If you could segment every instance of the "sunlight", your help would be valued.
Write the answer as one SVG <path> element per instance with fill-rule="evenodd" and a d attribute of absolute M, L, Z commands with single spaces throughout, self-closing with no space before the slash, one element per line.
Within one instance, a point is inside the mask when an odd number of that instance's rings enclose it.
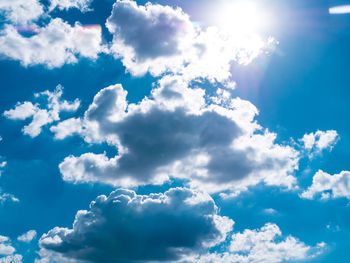
<path fill-rule="evenodd" d="M 243 1 L 241 2 L 227 3 L 221 6 L 216 16 L 216 21 L 219 27 L 223 30 L 229 33 L 234 34 L 244 35 L 251 34 L 256 34 L 265 29 L 269 21 L 268 20 L 266 14 L 257 5 L 252 2 Z"/>

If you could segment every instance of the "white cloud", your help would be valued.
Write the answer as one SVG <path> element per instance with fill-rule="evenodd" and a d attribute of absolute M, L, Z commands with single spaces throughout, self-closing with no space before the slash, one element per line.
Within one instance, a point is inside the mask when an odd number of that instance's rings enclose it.
<path fill-rule="evenodd" d="M 210 196 L 204 193 L 182 188 L 174 188 L 162 194 L 138 195 L 134 192 L 129 190 L 116 190 L 108 196 L 100 196 L 92 202 L 88 211 L 79 211 L 76 215 L 72 229 L 56 227 L 40 238 L 41 254 L 44 258 L 37 262 L 65 262 L 56 259 L 79 260 L 86 262 L 134 262 L 138 261 L 147 262 L 154 262 L 163 261 L 170 262 L 178 260 L 185 256 L 205 250 L 222 242 L 226 239 L 227 235 L 232 229 L 233 221 L 217 214 L 218 209 Z"/>
<path fill-rule="evenodd" d="M 4 204 L 6 202 L 19 202 L 19 199 L 17 198 L 12 194 L 6 193 L 2 193 L 0 190 L 0 204 Z"/>
<path fill-rule="evenodd" d="M 6 202 L 19 202 L 19 199 L 17 198 L 12 194 L 7 193 L 3 193 L 0 187 L 0 205 L 4 204 Z M 0 157 L 0 177 L 1 177 L 3 170 L 3 169 L 7 164 L 7 163 L 1 155 Z M 2 239 L 0 237 L 0 243 Z"/>
<path fill-rule="evenodd" d="M 59 18 L 51 19 L 49 24 L 41 28 L 36 28 L 36 34 L 30 37 L 25 37 L 21 35 L 13 25 L 6 25 L 0 35 L 0 56 L 20 61 L 24 66 L 42 64 L 50 68 L 59 67 L 66 63 L 76 63 L 79 57 L 84 57 L 92 59 L 96 59 L 102 50 L 101 41 L 101 29 L 98 27 L 84 27 L 76 23 L 73 27 Z"/>
<path fill-rule="evenodd" d="M 256 231 L 247 229 L 240 233 L 233 234 L 231 240 L 228 251 L 221 253 L 213 253 L 202 256 L 197 259 L 190 260 L 189 262 L 208 263 L 224 263 L 228 262 L 233 263 L 278 263 L 305 259 L 314 257 L 321 253 L 325 247 L 325 243 L 320 243 L 313 247 L 309 246 L 292 236 L 283 237 L 280 228 L 275 224 L 268 223 Z"/>
<path fill-rule="evenodd" d="M 320 170 L 314 175 L 312 185 L 308 189 L 301 194 L 302 198 L 310 199 L 314 199 L 317 194 L 321 194 L 321 199 L 335 198 L 339 198 L 344 197 L 350 199 L 350 172 L 346 171 L 343 171 L 339 174 L 331 175 Z"/>
<path fill-rule="evenodd" d="M 263 210 L 264 213 L 272 215 L 270 214 L 276 214 L 277 212 L 275 209 L 271 208 L 267 208 Z"/>
<path fill-rule="evenodd" d="M 16 254 L 14 255 L 9 255 L 5 257 L 0 258 L 0 263 L 22 263 L 22 259 L 23 259 L 22 255 Z"/>
<path fill-rule="evenodd" d="M 0 243 L 3 243 L 10 240 L 7 236 L 0 235 Z"/>
<path fill-rule="evenodd" d="M 276 44 L 272 38 L 265 42 L 255 35 L 243 36 L 226 34 L 213 27 L 204 29 L 195 26 L 181 9 L 149 3 L 144 6 L 138 5 L 135 1 L 125 0 L 119 0 L 114 4 L 111 16 L 107 19 L 106 26 L 114 36 L 111 51 L 117 58 L 121 58 L 125 67 L 134 75 L 142 75 L 148 72 L 156 76 L 169 72 L 180 75 L 187 80 L 198 78 L 207 78 L 213 81 L 222 81 L 230 77 L 230 63 L 234 61 L 241 64 L 247 64 L 268 48 Z"/>
<path fill-rule="evenodd" d="M 0 256 L 4 256 L 11 255 L 15 252 L 15 248 L 11 245 L 11 242 L 9 238 L 5 236 L 0 236 Z"/>
<path fill-rule="evenodd" d="M 60 100 L 63 93 L 63 89 L 62 86 L 58 85 L 54 92 L 46 91 L 36 94 L 35 93 L 35 97 L 45 97 L 47 100 L 47 105 L 45 105 L 46 109 L 39 108 L 39 104 L 34 104 L 28 101 L 21 103 L 18 102 L 14 108 L 4 112 L 4 117 L 14 120 L 24 120 L 28 118 L 33 118 L 29 125 L 23 127 L 23 133 L 35 137 L 39 135 L 42 131 L 42 127 L 55 121 L 60 121 L 60 112 L 65 111 L 73 112 L 77 110 L 80 105 L 80 101 L 77 99 L 73 102 L 69 102 L 65 100 Z"/>
<path fill-rule="evenodd" d="M 28 232 L 24 233 L 21 235 L 17 237 L 17 240 L 28 243 L 30 242 L 36 237 L 37 233 L 35 230 L 29 230 Z"/>
<path fill-rule="evenodd" d="M 16 104 L 15 109 L 12 109 L 4 112 L 5 117 L 15 120 L 24 120 L 30 117 L 31 117 L 37 112 L 38 108 L 31 103 L 32 102 L 25 102 Z"/>
<path fill-rule="evenodd" d="M 7 164 L 7 162 L 6 162 L 4 157 L 0 156 L 0 177 L 1 177 L 3 170 Z"/>
<path fill-rule="evenodd" d="M 13 253 L 17 250 L 12 246 L 11 241 L 8 237 L 0 235 L 0 263 L 22 263 L 22 255 L 16 254 Z"/>
<path fill-rule="evenodd" d="M 310 150 L 321 151 L 325 149 L 332 150 L 333 146 L 336 144 L 339 139 L 339 135 L 338 135 L 337 131 L 333 130 L 323 131 L 318 130 L 317 132 L 308 134 L 305 134 L 301 140 L 303 142 L 305 149 Z"/>
<path fill-rule="evenodd" d="M 40 17 L 44 13 L 43 6 L 41 5 L 39 0 L 0 0 L 0 16 L 4 15 L 6 21 L 16 24 L 27 24 L 36 19 Z M 2 48 L 3 50 L 3 46 L 1 44 Z"/>
<path fill-rule="evenodd" d="M 49 10 L 53 10 L 53 9 L 57 8 L 60 10 L 67 10 L 71 8 L 76 8 L 84 12 L 90 11 L 89 7 L 93 0 L 51 0 Z"/>
<path fill-rule="evenodd" d="M 177 79 L 162 79 L 159 87 L 152 91 L 152 98 L 146 98 L 137 104 L 128 104 L 126 100 L 126 91 L 118 84 L 99 91 L 83 118 L 68 119 L 50 128 L 55 134 L 56 139 L 62 139 L 69 135 L 78 134 L 90 143 L 106 142 L 118 149 L 118 155 L 110 159 L 104 154 L 87 153 L 80 156 L 69 156 L 59 165 L 64 180 L 76 183 L 87 182 L 101 182 L 124 187 L 146 184 L 161 184 L 170 178 L 181 178 L 189 181 L 190 186 L 203 188 L 211 192 L 227 190 L 233 192 L 244 190 L 249 186 L 263 182 L 268 185 L 274 185 L 291 188 L 297 183 L 293 173 L 298 167 L 298 151 L 287 145 L 275 144 L 276 134 L 261 129 L 254 119 L 258 111 L 252 104 L 239 98 L 231 99 L 223 105 L 207 104 L 204 90 L 197 88 L 191 88 Z"/>

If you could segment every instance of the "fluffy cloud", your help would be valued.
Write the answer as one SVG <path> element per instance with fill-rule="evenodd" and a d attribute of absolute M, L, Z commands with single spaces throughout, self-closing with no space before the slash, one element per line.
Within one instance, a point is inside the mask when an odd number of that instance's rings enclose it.
<path fill-rule="evenodd" d="M 333 147 L 339 139 L 339 137 L 338 133 L 334 130 L 322 131 L 318 130 L 317 132 L 308 134 L 305 134 L 301 140 L 303 142 L 305 149 L 310 150 L 321 151 L 325 149 L 332 150 Z"/>
<path fill-rule="evenodd" d="M 180 259 L 184 256 L 200 252 L 218 244 L 225 240 L 228 232 L 232 231 L 233 221 L 217 214 L 217 207 L 209 195 L 203 193 L 182 188 L 174 188 L 162 194 L 138 195 L 134 191 L 124 190 L 116 190 L 108 196 L 99 196 L 95 201 L 91 203 L 89 211 L 79 211 L 76 215 L 72 229 L 56 227 L 40 238 L 41 254 L 47 257 L 38 262 L 71 262 L 69 261 L 56 261 L 57 257 L 66 260 L 79 260 L 78 262 L 155 262 L 163 261 L 168 262 Z"/>
<path fill-rule="evenodd" d="M 68 111 L 72 112 L 77 110 L 80 105 L 80 101 L 77 99 L 73 102 L 69 102 L 65 100 L 60 100 L 63 93 L 63 89 L 62 86 L 58 85 L 54 92 L 46 91 L 39 93 L 35 94 L 35 97 L 47 97 L 47 109 L 41 109 L 38 104 L 33 104 L 27 101 L 22 103 L 17 103 L 14 109 L 9 110 L 4 112 L 4 117 L 14 120 L 24 120 L 28 118 L 32 118 L 31 123 L 23 128 L 23 133 L 35 137 L 41 133 L 42 127 L 55 121 L 59 121 L 60 119 L 59 115 L 61 111 Z"/>
<path fill-rule="evenodd" d="M 186 79 L 205 78 L 222 81 L 230 76 L 230 62 L 235 61 L 242 64 L 248 64 L 266 48 L 275 44 L 272 39 L 265 42 L 255 35 L 246 36 L 228 35 L 221 32 L 216 28 L 202 29 L 194 26 L 187 15 L 179 8 L 173 8 L 149 3 L 144 6 L 139 6 L 136 2 L 128 0 L 119 0 L 114 4 L 111 16 L 107 19 L 106 26 L 114 36 L 111 52 L 117 57 L 121 58 L 128 71 L 135 75 L 144 75 L 147 71 L 156 76 L 168 72 L 181 75 Z"/>
<path fill-rule="evenodd" d="M 34 239 L 36 237 L 37 233 L 35 230 L 29 230 L 28 232 L 24 233 L 16 238 L 18 239 L 16 240 L 28 243 Z"/>
<path fill-rule="evenodd" d="M 7 193 L 3 193 L 0 188 L 0 203 L 1 205 L 5 203 L 6 202 L 19 202 L 19 199 L 14 196 L 14 195 Z M 7 163 L 1 155 L 0 157 L 0 177 L 1 177 L 3 170 L 3 169 L 7 164 Z M 0 142 L 2 140 L 1 138 Z"/>
<path fill-rule="evenodd" d="M 15 248 L 11 246 L 10 239 L 8 237 L 0 235 L 0 255 L 10 255 L 14 253 L 15 252 Z"/>
<path fill-rule="evenodd" d="M 11 22 L 15 24 L 27 24 L 34 20 L 38 18 L 44 13 L 43 6 L 41 5 L 39 0 L 0 0 L 0 17 L 2 14 L 5 18 L 5 21 Z M 2 48 L 3 50 L 3 46 L 1 44 Z"/>
<path fill-rule="evenodd" d="M 174 9 L 168 6 L 154 5 L 149 3 L 145 6 L 139 6 L 133 1 L 125 0 L 123 1 L 118 1 L 114 4 L 111 16 L 107 20 L 106 25 L 109 30 L 114 36 L 114 40 L 111 49 L 117 57 L 122 57 L 124 65 L 133 73 L 137 75 L 143 75 L 148 69 L 155 74 L 159 74 L 172 64 L 177 64 L 182 63 L 182 58 L 183 54 L 188 47 L 188 43 L 194 35 L 194 29 L 189 19 L 188 15 L 184 14 L 181 9 Z"/>
<path fill-rule="evenodd" d="M 0 235 L 0 263 L 22 263 L 22 256 L 18 254 L 14 254 L 14 252 L 17 250 L 12 246 L 11 241 L 8 237 Z"/>
<path fill-rule="evenodd" d="M 316 194 L 321 194 L 321 199 L 327 199 L 331 197 L 334 198 L 346 197 L 346 198 L 350 199 L 350 172 L 346 171 L 342 171 L 340 174 L 331 175 L 320 170 L 314 175 L 312 185 L 305 191 L 301 195 L 302 198 L 311 199 L 315 198 Z"/>
<path fill-rule="evenodd" d="M 22 257 L 23 259 L 22 255 L 16 254 L 14 255 L 10 255 L 3 257 L 0 258 L 0 263 L 22 263 Z"/>
<path fill-rule="evenodd" d="M 32 26 L 32 31 L 36 33 L 30 37 L 25 37 L 20 34 L 15 26 L 7 24 L 0 34 L 0 47 L 1 45 L 0 56 L 20 61 L 24 66 L 42 64 L 50 68 L 61 66 L 66 63 L 76 63 L 79 57 L 84 57 L 93 59 L 97 59 L 98 53 L 102 51 L 101 42 L 101 29 L 98 27 L 84 27 L 76 23 L 73 27 L 59 18 L 51 19 L 49 24 L 44 27 L 40 28 Z"/>
<path fill-rule="evenodd" d="M 325 246 L 325 243 L 320 243 L 313 247 L 308 246 L 294 237 L 291 236 L 283 237 L 280 228 L 275 224 L 268 223 L 260 229 L 254 230 L 245 230 L 241 233 L 232 234 L 228 252 L 208 254 L 197 259 L 189 260 L 189 262 L 210 263 L 223 263 L 227 262 L 234 263 L 276 263 L 306 259 L 306 258 L 313 257 L 321 253 Z"/>
<path fill-rule="evenodd" d="M 75 133 L 84 137 L 87 142 L 92 143 L 108 142 L 112 146 L 118 148 L 118 155 L 110 159 L 104 154 L 85 153 L 81 157 L 69 156 L 59 165 L 64 180 L 74 182 L 90 182 L 97 181 L 125 187 L 143 184 L 162 184 L 171 177 L 189 180 L 192 186 L 198 186 L 212 192 L 224 190 L 236 191 L 243 190 L 248 186 L 263 182 L 269 185 L 292 187 L 296 181 L 292 174 L 298 164 L 298 152 L 290 146 L 275 144 L 276 135 L 263 129 L 253 120 L 258 111 L 251 103 L 238 98 L 230 99 L 223 105 L 206 102 L 205 91 L 199 88 L 188 88 L 187 84 L 173 79 L 166 82 L 163 78 L 159 88 L 152 91 L 152 98 L 146 98 L 137 104 L 128 104 L 126 100 L 126 91 L 119 85 L 111 86 L 100 91 L 95 97 L 93 102 L 85 113 L 84 118 L 66 120 L 51 128 L 56 138 L 62 139 Z"/>
<path fill-rule="evenodd" d="M 90 11 L 89 6 L 92 2 L 94 0 L 51 0 L 49 10 L 53 10 L 53 9 L 57 8 L 60 10 L 67 10 L 71 8 L 76 8 L 82 11 L 83 12 Z"/>

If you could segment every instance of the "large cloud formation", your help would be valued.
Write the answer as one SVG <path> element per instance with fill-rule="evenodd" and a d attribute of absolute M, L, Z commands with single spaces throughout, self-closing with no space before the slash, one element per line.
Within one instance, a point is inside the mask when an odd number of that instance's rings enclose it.
<path fill-rule="evenodd" d="M 163 194 L 137 195 L 134 191 L 126 190 L 116 190 L 108 196 L 100 196 L 90 204 L 90 211 L 79 211 L 76 215 L 72 229 L 56 227 L 40 238 L 40 258 L 35 262 L 46 263 L 60 262 L 69 263 L 105 262 L 118 263 L 154 262 L 203 263 L 278 263 L 293 260 L 300 260 L 316 256 L 324 250 L 326 244 L 322 242 L 313 247 L 307 245 L 291 235 L 285 236 L 276 224 L 268 223 L 259 229 L 253 230 L 247 229 L 240 233 L 228 234 L 232 231 L 233 221 L 229 218 L 218 215 L 218 209 L 210 196 L 201 192 L 183 188 L 173 188 Z M 208 252 L 214 248 L 216 252 Z M 222 252 L 217 251 L 218 246 Z"/>
<path fill-rule="evenodd" d="M 134 192 L 129 190 L 116 190 L 108 196 L 99 196 L 95 201 L 91 203 L 89 211 L 79 211 L 76 215 L 72 229 L 62 228 L 57 227 L 42 236 L 40 240 L 42 262 L 67 262 L 64 260 L 76 260 L 83 262 L 156 262 L 160 261 L 167 262 L 178 260 L 185 256 L 198 253 L 222 242 L 226 239 L 227 233 L 232 230 L 233 220 L 217 215 L 217 207 L 209 195 L 203 193 L 182 188 L 174 188 L 162 194 L 138 195 Z"/>
<path fill-rule="evenodd" d="M 118 155 L 110 159 L 104 154 L 86 153 L 79 157 L 69 156 L 59 165 L 64 180 L 74 182 L 102 182 L 125 187 L 147 184 L 161 184 L 170 178 L 180 178 L 188 181 L 193 186 L 198 186 L 212 192 L 224 190 L 238 191 L 261 182 L 271 185 L 283 186 L 291 188 L 296 180 L 292 175 L 298 164 L 298 151 L 287 145 L 280 145 L 275 143 L 276 134 L 264 130 L 253 120 L 258 111 L 251 103 L 237 98 L 215 99 L 221 103 L 206 102 L 205 91 L 199 88 L 189 88 L 186 83 L 171 78 L 160 82 L 160 87 L 152 91 L 152 98 L 146 98 L 137 104 L 129 104 L 126 100 L 127 92 L 119 85 L 111 86 L 100 91 L 82 118 L 68 119 L 51 128 L 57 139 L 63 139 L 69 135 L 78 134 L 84 137 L 87 142 L 92 143 L 108 142 L 112 146 L 118 148 Z"/>
<path fill-rule="evenodd" d="M 235 61 L 242 64 L 247 64 L 260 54 L 263 49 L 273 43 L 272 39 L 266 42 L 255 36 L 247 36 L 229 35 L 221 33 L 219 29 L 213 27 L 204 29 L 194 25 L 189 18 L 181 9 L 149 3 L 144 6 L 138 5 L 135 1 L 127 0 L 117 0 L 113 7 L 111 16 L 107 19 L 106 26 L 114 37 L 110 50 L 116 57 L 121 59 L 128 71 L 135 75 L 144 75 L 147 71 L 156 76 L 168 72 L 181 75 L 186 79 L 194 79 L 200 77 L 207 78 L 211 80 L 222 80 L 230 76 L 230 62 Z"/>

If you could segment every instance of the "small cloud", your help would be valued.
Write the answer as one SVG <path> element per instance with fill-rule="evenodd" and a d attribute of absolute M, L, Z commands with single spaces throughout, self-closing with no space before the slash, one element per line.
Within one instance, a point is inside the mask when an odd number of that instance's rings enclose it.
<path fill-rule="evenodd" d="M 38 103 L 34 104 L 31 102 L 26 101 L 21 103 L 19 101 L 16 105 L 14 109 L 7 110 L 2 114 L 7 118 L 13 120 L 25 120 L 28 118 L 32 118 L 30 124 L 23 127 L 23 133 L 35 138 L 37 136 L 41 133 L 43 127 L 55 121 L 60 121 L 60 113 L 63 111 L 69 112 L 73 112 L 77 110 L 80 105 L 80 101 L 77 99 L 72 102 L 60 99 L 63 93 L 63 87 L 59 84 L 53 92 L 47 90 L 43 92 L 34 94 L 35 98 L 46 97 L 47 103 L 43 109 Z"/>
<path fill-rule="evenodd" d="M 68 10 L 72 8 L 76 8 L 80 10 L 82 12 L 93 11 L 89 7 L 93 0 L 51 0 L 51 5 L 50 3 L 49 11 L 51 11 L 57 8 L 62 11 L 63 10 Z"/>
<path fill-rule="evenodd" d="M 6 193 L 1 193 L 1 190 L 0 192 L 0 204 L 4 204 L 6 202 L 11 201 L 9 202 L 14 202 L 16 203 L 20 201 L 19 199 L 12 194 Z"/>
<path fill-rule="evenodd" d="M 35 230 L 29 230 L 28 232 L 24 233 L 16 238 L 18 239 L 16 240 L 28 243 L 30 242 L 36 237 L 37 233 Z"/>
<path fill-rule="evenodd" d="M 320 153 L 324 150 L 332 151 L 333 148 L 340 138 L 337 132 L 338 131 L 333 130 L 321 131 L 319 130 L 314 133 L 305 134 L 302 139 L 300 139 L 301 144 L 302 142 L 302 146 L 306 151 L 306 152 L 309 156 L 309 158 L 313 158 L 315 155 Z"/>
<path fill-rule="evenodd" d="M 275 209 L 271 208 L 267 208 L 263 210 L 265 214 L 270 214 L 270 215 L 278 213 L 277 212 Z"/>
<path fill-rule="evenodd" d="M 321 200 L 326 200 L 332 198 L 339 198 L 344 197 L 350 200 L 350 183 L 349 185 L 350 177 L 350 171 L 343 171 L 339 174 L 331 175 L 320 170 L 314 175 L 312 184 L 309 188 L 300 195 L 302 198 L 309 199 L 314 199 L 316 195 L 321 194 Z"/>

